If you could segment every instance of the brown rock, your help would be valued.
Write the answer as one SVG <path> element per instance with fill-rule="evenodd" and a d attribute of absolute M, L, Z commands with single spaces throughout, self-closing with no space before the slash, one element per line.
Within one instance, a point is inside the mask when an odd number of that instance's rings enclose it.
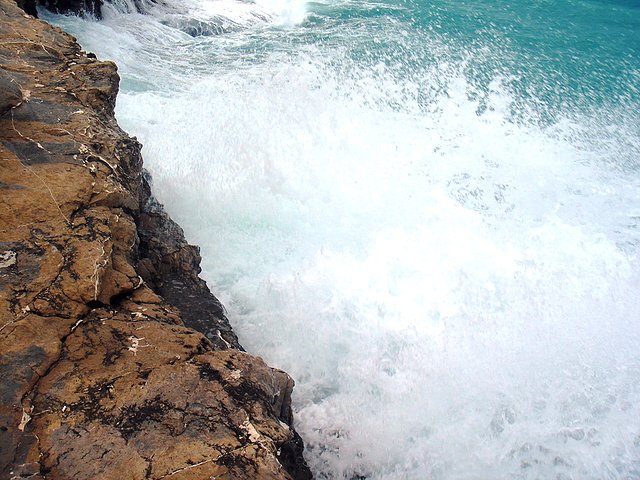
<path fill-rule="evenodd" d="M 115 65 L 87 56 L 68 34 L 27 16 L 10 0 L 0 1 L 0 343 L 0 478 L 95 479 L 199 479 L 203 478 L 264 479 L 311 478 L 301 454 L 302 444 L 292 427 L 290 399 L 293 382 L 289 376 L 242 351 L 220 305 L 199 277 L 199 249 L 186 243 L 182 231 L 154 200 L 142 171 L 140 145 L 119 129 L 113 116 L 118 79 Z"/>

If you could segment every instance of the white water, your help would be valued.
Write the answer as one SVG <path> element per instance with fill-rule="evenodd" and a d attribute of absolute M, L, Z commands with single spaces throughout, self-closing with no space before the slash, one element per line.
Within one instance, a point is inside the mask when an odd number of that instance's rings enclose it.
<path fill-rule="evenodd" d="M 487 111 L 479 115 L 461 66 L 442 64 L 401 81 L 382 65 L 366 68 L 350 63 L 340 48 L 305 47 L 301 53 L 248 50 L 249 62 L 232 55 L 275 22 L 289 29 L 303 18 L 305 10 L 292 3 L 238 4 L 224 1 L 194 6 L 204 19 L 219 15 L 243 30 L 220 37 L 194 40 L 147 17 L 108 12 L 102 25 L 74 19 L 64 20 L 86 47 L 118 61 L 124 78 L 117 111 L 122 126 L 143 141 L 145 164 L 154 176 L 154 192 L 202 251 L 205 278 L 225 305 L 243 346 L 294 376 L 296 426 L 305 441 L 307 459 L 318 478 L 433 479 L 640 479 L 640 230 L 640 177 L 635 164 L 639 150 L 637 128 L 623 111 L 617 112 L 615 129 L 591 115 L 574 115 L 546 128 L 512 120 L 508 112 L 513 99 L 502 78 L 494 81 Z M 418 99 L 419 86 L 444 83 L 447 89 L 434 95 L 426 108 Z M 105 45 L 105 33 L 119 40 Z"/>

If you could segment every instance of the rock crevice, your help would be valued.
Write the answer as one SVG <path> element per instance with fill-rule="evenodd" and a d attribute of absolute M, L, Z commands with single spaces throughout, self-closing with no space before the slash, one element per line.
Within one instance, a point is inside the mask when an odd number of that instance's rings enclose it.
<path fill-rule="evenodd" d="M 96 479 L 177 479 L 216 478 L 305 479 L 311 477 L 302 457 L 302 442 L 293 428 L 290 400 L 293 382 L 287 374 L 242 351 L 218 301 L 199 277 L 200 251 L 186 242 L 183 233 L 154 199 L 143 169 L 139 143 L 119 128 L 113 115 L 119 79 L 115 65 L 83 52 L 71 36 L 28 15 L 10 0 L 0 0 L 0 377 L 0 478 Z"/>

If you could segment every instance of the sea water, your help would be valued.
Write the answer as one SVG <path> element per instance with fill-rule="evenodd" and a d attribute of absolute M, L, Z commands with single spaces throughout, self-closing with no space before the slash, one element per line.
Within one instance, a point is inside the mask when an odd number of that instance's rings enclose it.
<path fill-rule="evenodd" d="M 105 4 L 102 21 L 42 14 L 78 37 L 83 47 L 118 63 L 122 79 L 116 114 L 122 126 L 142 141 L 145 166 L 153 174 L 153 191 L 202 251 L 205 279 L 223 302 L 244 347 L 294 376 L 295 425 L 306 443 L 306 459 L 318 479 L 640 479 L 640 2 L 633 0 L 321 0 L 204 0 L 120 1 Z"/>

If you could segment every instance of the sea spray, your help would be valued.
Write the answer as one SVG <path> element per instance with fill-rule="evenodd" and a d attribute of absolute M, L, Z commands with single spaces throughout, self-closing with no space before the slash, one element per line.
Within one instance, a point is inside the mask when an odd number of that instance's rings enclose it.
<path fill-rule="evenodd" d="M 293 375 L 297 383 L 294 398 L 296 424 L 306 443 L 308 460 L 318 478 L 433 479 L 623 479 L 640 477 L 640 299 L 640 164 L 639 105 L 634 90 L 640 47 L 632 34 L 638 26 L 625 6 L 590 1 L 566 15 L 570 2 L 552 2 L 547 20 L 538 4 L 526 7 L 486 1 L 483 9 L 442 1 L 425 8 L 405 1 L 395 4 L 346 2 L 302 4 L 264 1 L 256 3 L 200 2 L 187 7 L 155 6 L 146 16 L 110 10 L 101 24 L 75 18 L 54 18 L 79 37 L 84 46 L 119 62 L 124 83 L 117 106 L 120 123 L 144 142 L 145 163 L 154 176 L 154 191 L 185 229 L 190 240 L 202 246 L 204 275 L 225 304 L 243 346 Z M 598 16 L 607 12 L 610 43 L 597 45 L 598 55 L 588 69 L 590 40 L 604 36 Z M 220 32 L 188 30 L 194 21 L 228 26 Z M 105 45 L 105 34 L 120 40 Z"/>

